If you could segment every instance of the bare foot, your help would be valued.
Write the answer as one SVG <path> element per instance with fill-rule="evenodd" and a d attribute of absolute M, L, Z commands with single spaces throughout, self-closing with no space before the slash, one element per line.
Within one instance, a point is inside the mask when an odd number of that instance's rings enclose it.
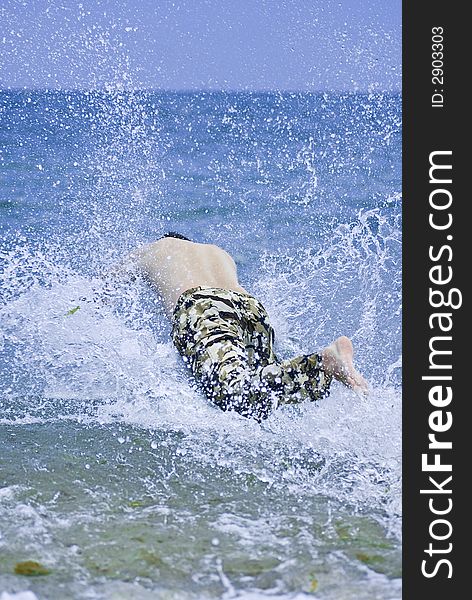
<path fill-rule="evenodd" d="M 344 335 L 338 338 L 329 346 L 322 351 L 323 363 L 323 367 L 327 373 L 331 375 L 348 387 L 352 388 L 354 391 L 366 394 L 368 390 L 368 383 L 356 369 L 353 364 L 353 348 L 351 340 Z"/>

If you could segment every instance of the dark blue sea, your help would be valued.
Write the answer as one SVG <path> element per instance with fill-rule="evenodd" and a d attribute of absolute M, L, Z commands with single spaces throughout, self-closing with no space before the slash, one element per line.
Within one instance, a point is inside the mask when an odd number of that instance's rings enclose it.
<path fill-rule="evenodd" d="M 401 586 L 401 94 L 276 93 L 166 93 L 111 90 L 106 92 L 0 91 L 0 597 L 29 600 L 266 598 L 339 600 L 400 599 Z M 151 242 L 172 229 L 196 241 L 218 243 L 235 257 L 241 284 L 265 304 L 276 331 L 277 352 L 284 357 L 318 350 L 343 333 L 353 339 L 356 364 L 370 382 L 371 394 L 365 399 L 334 382 L 330 396 L 321 402 L 283 407 L 262 424 L 214 408 L 193 384 L 169 338 L 170 328 L 155 293 L 140 280 L 105 290 L 101 275 L 143 242 Z M 47 573 L 32 578 L 14 572 L 18 564 L 36 560 Z"/>

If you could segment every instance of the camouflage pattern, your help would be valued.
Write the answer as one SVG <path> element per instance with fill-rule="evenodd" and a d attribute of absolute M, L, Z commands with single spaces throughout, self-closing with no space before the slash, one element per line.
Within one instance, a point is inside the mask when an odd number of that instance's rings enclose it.
<path fill-rule="evenodd" d="M 323 370 L 321 355 L 314 353 L 283 361 L 278 360 L 273 351 L 274 331 L 269 322 L 267 313 L 261 303 L 250 295 L 226 289 L 199 287 L 188 290 L 181 295 L 174 310 L 172 337 L 174 343 L 209 399 L 223 410 L 235 410 L 241 414 L 260 420 L 266 418 L 279 404 L 318 400 L 327 395 L 332 378 Z"/>

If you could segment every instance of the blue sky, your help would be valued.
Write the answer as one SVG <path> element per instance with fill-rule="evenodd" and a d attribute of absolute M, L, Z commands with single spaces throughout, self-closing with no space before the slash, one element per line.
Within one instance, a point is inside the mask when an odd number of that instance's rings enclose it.
<path fill-rule="evenodd" d="M 82 89 L 112 87 L 182 90 L 211 89 L 236 90 L 373 90 L 399 90 L 401 86 L 401 0 L 395 0 L 148 0 L 81 0 L 2 0 L 0 7 L 0 35 L 1 49 L 0 88 L 31 88 Z"/>

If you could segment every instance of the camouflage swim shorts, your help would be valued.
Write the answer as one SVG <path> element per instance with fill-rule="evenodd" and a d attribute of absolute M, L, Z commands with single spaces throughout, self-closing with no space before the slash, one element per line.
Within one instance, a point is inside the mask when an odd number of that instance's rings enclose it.
<path fill-rule="evenodd" d="M 220 288 L 198 287 L 187 290 L 180 296 L 174 309 L 172 337 L 174 343 L 209 399 L 223 410 L 235 410 L 241 414 L 260 420 L 266 418 L 272 409 L 283 403 L 297 403 L 307 400 L 317 400 L 328 394 L 332 377 L 323 370 L 321 355 L 314 353 L 283 361 L 278 360 L 273 351 L 274 331 L 269 322 L 267 312 L 259 301 L 247 294 Z"/>

